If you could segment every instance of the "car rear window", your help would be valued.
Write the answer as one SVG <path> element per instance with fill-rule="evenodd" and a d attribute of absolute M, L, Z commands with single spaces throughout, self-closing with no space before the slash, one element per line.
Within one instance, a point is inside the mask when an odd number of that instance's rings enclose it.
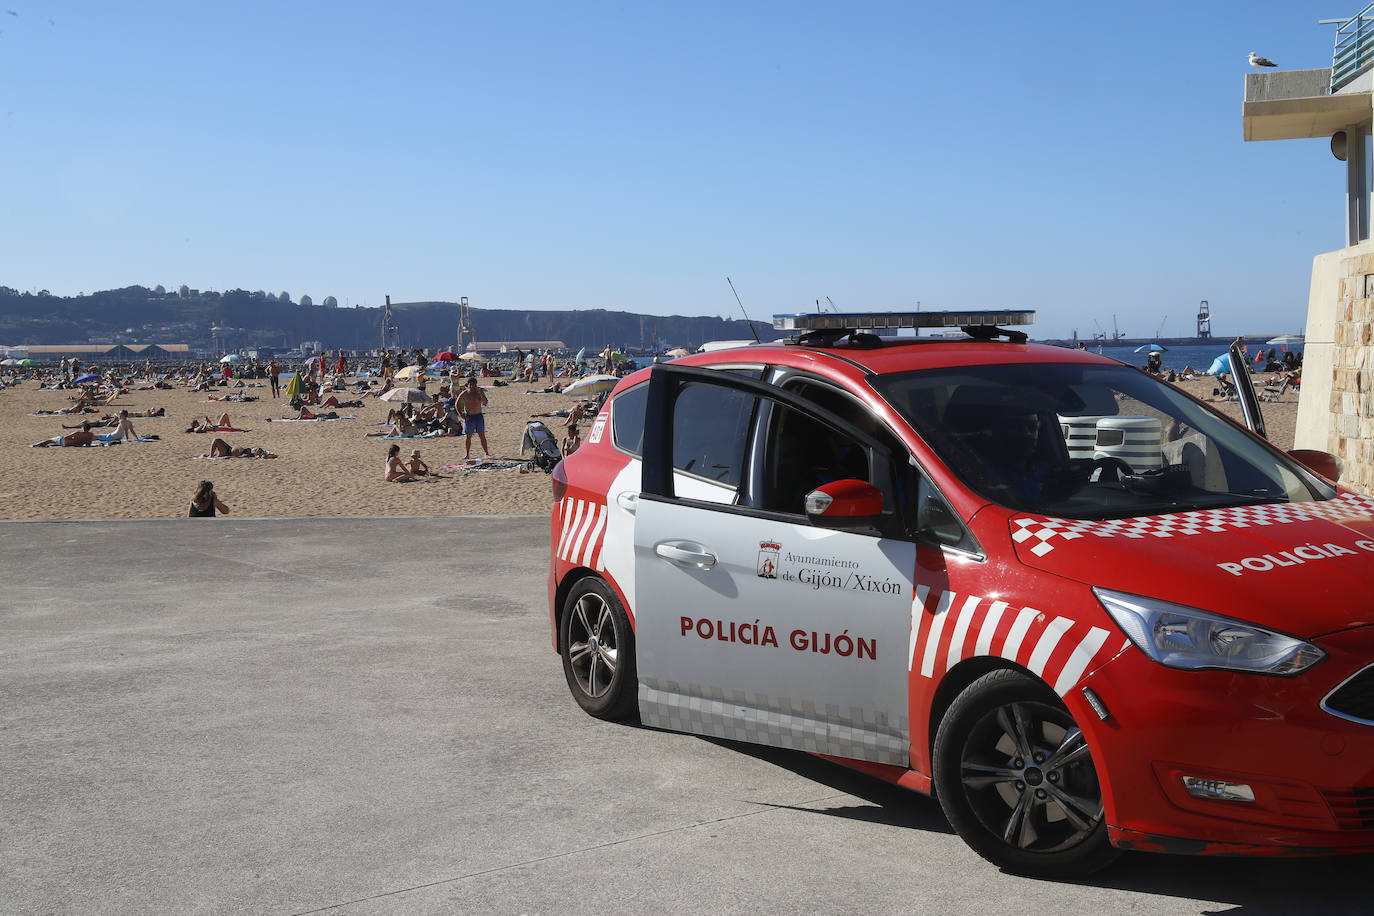
<path fill-rule="evenodd" d="M 614 445 L 618 449 L 636 456 L 642 456 L 643 437 L 648 389 L 648 384 L 642 384 L 616 395 L 611 404 L 611 419 Z"/>

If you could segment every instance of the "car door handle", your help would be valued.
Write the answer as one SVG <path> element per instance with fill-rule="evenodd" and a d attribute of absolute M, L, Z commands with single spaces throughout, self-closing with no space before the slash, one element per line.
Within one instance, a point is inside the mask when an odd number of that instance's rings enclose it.
<path fill-rule="evenodd" d="M 679 565 L 692 566 L 703 569 L 710 569 L 717 563 L 717 557 L 698 544 L 683 541 L 673 543 L 665 542 L 655 545 L 655 554 L 662 558 Z"/>
<path fill-rule="evenodd" d="M 640 494 L 634 492 L 624 491 L 617 494 L 616 499 L 619 506 L 629 514 L 634 514 L 637 508 L 637 502 Z"/>

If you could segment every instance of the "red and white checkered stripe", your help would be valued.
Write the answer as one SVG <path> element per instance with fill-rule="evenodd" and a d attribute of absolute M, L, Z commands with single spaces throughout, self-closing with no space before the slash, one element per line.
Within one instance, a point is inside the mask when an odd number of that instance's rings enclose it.
<path fill-rule="evenodd" d="M 560 505 L 562 528 L 556 551 L 556 556 L 565 561 L 599 570 L 605 570 L 601 555 L 607 518 L 607 508 L 605 504 L 574 498 L 564 498 Z"/>
<path fill-rule="evenodd" d="M 1024 517 L 1013 519 L 1012 537 L 1018 544 L 1035 539 L 1030 551 L 1041 557 L 1055 548 L 1055 541 L 1066 542 L 1085 537 L 1168 538 L 1219 532 L 1232 528 L 1266 526 L 1317 519 L 1336 520 L 1374 516 L 1374 498 L 1348 493 L 1331 500 L 1322 501 L 1241 506 L 1149 517 L 1091 521 L 1044 517 Z"/>
<path fill-rule="evenodd" d="M 962 660 L 977 656 L 997 656 L 1016 662 L 1039 676 L 1061 696 L 1071 690 L 1084 673 L 1120 651 L 1129 641 L 1118 644 L 1108 630 L 1083 624 L 1064 617 L 1051 617 L 1031 607 L 1013 608 L 1005 602 L 917 586 L 911 612 L 909 670 L 927 678 L 938 678 Z"/>

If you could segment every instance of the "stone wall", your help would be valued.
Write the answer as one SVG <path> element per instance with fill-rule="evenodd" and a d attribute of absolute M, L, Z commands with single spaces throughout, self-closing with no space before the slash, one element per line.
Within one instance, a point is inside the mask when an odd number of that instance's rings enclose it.
<path fill-rule="evenodd" d="M 1315 258 L 1309 308 L 1303 378 L 1295 443 L 1296 447 L 1324 449 L 1344 461 L 1341 484 L 1360 493 L 1374 494 L 1374 244 L 1365 243 Z"/>

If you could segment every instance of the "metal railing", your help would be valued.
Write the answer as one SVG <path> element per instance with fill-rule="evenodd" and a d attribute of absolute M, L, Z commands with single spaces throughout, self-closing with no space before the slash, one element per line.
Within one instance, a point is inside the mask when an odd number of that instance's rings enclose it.
<path fill-rule="evenodd" d="M 1350 82 L 1359 75 L 1374 66 L 1374 3 L 1370 3 L 1356 15 L 1347 19 L 1321 20 L 1322 24 L 1338 24 L 1333 54 L 1330 89 L 1333 93 Z"/>

